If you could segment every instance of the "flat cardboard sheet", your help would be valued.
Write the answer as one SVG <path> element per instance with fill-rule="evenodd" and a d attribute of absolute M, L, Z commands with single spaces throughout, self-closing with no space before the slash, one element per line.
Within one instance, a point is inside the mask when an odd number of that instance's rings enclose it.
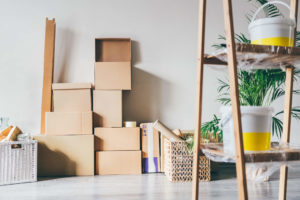
<path fill-rule="evenodd" d="M 95 150 L 97 151 L 118 150 L 140 150 L 140 128 L 95 128 L 94 130 L 95 138 Z"/>
<path fill-rule="evenodd" d="M 46 115 L 46 135 L 67 135 L 86 134 L 93 134 L 93 129 L 92 112 L 47 112 Z"/>
<path fill-rule="evenodd" d="M 94 90 L 93 93 L 93 106 L 94 116 L 93 118 L 95 127 L 122 127 L 122 91 L 120 90 Z"/>
<path fill-rule="evenodd" d="M 34 136 L 34 139 L 38 141 L 38 176 L 79 176 L 94 175 L 94 135 L 83 135 L 61 136 L 51 136 L 43 135 L 41 136 Z"/>
<path fill-rule="evenodd" d="M 123 174 L 141 174 L 141 151 L 100 151 L 96 152 L 96 174 L 98 175 L 102 175 Z"/>

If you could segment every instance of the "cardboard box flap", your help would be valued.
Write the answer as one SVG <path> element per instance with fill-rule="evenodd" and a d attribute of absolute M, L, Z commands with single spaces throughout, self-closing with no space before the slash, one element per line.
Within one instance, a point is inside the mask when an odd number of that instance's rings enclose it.
<path fill-rule="evenodd" d="M 129 38 L 96 38 L 95 41 L 95 58 L 96 62 L 122 62 L 131 61 L 131 39 Z"/>
<path fill-rule="evenodd" d="M 52 85 L 52 89 L 55 90 L 64 90 L 81 89 L 88 89 L 92 88 L 92 84 L 90 83 L 53 83 Z"/>

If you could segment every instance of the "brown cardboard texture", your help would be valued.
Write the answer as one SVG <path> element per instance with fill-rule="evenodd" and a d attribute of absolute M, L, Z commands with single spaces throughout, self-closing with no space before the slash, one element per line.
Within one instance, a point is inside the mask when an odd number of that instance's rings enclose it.
<path fill-rule="evenodd" d="M 159 132 L 155 129 L 153 129 L 153 123 L 142 123 L 140 124 L 142 139 L 142 156 L 143 168 L 143 172 L 159 172 L 161 171 L 160 166 L 161 168 L 160 161 L 160 151 Z M 151 152 L 148 151 L 151 150 Z"/>
<path fill-rule="evenodd" d="M 160 172 L 165 172 L 165 166 L 164 168 L 165 159 L 164 148 L 165 150 L 164 141 L 166 138 L 164 135 L 160 134 L 160 157 L 161 159 L 160 162 L 161 160 L 160 164 L 161 164 Z"/>
<path fill-rule="evenodd" d="M 122 127 L 122 91 L 120 90 L 94 90 L 93 93 L 93 98 L 94 124 L 95 127 Z"/>
<path fill-rule="evenodd" d="M 52 85 L 53 91 L 53 110 L 56 112 L 87 112 L 92 110 L 91 101 L 91 83 L 56 83 Z"/>
<path fill-rule="evenodd" d="M 95 83 L 95 89 L 98 90 L 104 89 L 113 90 L 115 89 L 120 90 L 131 90 L 131 63 L 129 62 L 96 62 L 95 65 L 95 71 L 94 75 Z"/>
<path fill-rule="evenodd" d="M 96 128 L 94 129 L 95 139 L 95 149 L 96 151 L 119 150 L 140 150 L 140 128 Z"/>
<path fill-rule="evenodd" d="M 79 176 L 94 175 L 94 135 L 83 135 L 61 136 L 51 136 L 43 135 L 41 136 L 34 136 L 34 139 L 38 141 L 38 176 Z"/>
<path fill-rule="evenodd" d="M 103 175 L 122 174 L 140 174 L 141 172 L 141 151 L 99 151 L 97 152 L 96 153 L 96 174 L 99 175 Z"/>
<path fill-rule="evenodd" d="M 67 135 L 86 134 L 92 134 L 93 132 L 92 112 L 47 112 L 46 115 L 46 134 L 49 135 Z"/>
<path fill-rule="evenodd" d="M 95 41 L 95 61 L 98 62 L 130 62 L 131 60 L 131 39 L 129 38 L 97 38 Z"/>

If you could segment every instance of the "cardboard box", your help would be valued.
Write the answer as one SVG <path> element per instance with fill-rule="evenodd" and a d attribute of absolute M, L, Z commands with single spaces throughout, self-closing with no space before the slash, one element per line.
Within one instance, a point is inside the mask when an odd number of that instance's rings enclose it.
<path fill-rule="evenodd" d="M 95 71 L 94 75 L 95 83 L 95 90 L 104 89 L 111 90 L 109 89 L 127 90 L 131 90 L 131 42 L 130 38 L 99 38 L 95 40 Z"/>
<path fill-rule="evenodd" d="M 51 136 L 43 135 L 41 136 L 34 136 L 34 139 L 38 141 L 38 176 L 79 176 L 94 175 L 94 135 L 81 135 L 59 136 Z"/>
<path fill-rule="evenodd" d="M 96 151 L 119 150 L 140 150 L 140 128 L 96 128 L 94 129 L 95 139 L 95 149 Z"/>
<path fill-rule="evenodd" d="M 91 100 L 91 83 L 56 83 L 52 85 L 53 93 L 53 111 L 58 112 L 85 112 L 92 111 Z"/>
<path fill-rule="evenodd" d="M 122 174 L 140 174 L 141 172 L 141 151 L 99 151 L 97 152 L 96 153 L 96 174 L 99 175 L 103 175 Z"/>
<path fill-rule="evenodd" d="M 94 124 L 95 127 L 122 127 L 122 91 L 120 90 L 94 90 L 93 93 L 93 98 Z"/>
<path fill-rule="evenodd" d="M 92 112 L 46 112 L 46 134 L 49 135 L 67 135 L 86 134 L 93 134 L 93 127 Z"/>
<path fill-rule="evenodd" d="M 106 89 L 131 90 L 131 63 L 129 62 L 96 62 L 95 65 L 95 73 L 94 71 L 95 79 L 95 89 L 97 90 Z"/>
<path fill-rule="evenodd" d="M 157 130 L 153 129 L 153 123 L 141 123 L 140 126 L 142 134 L 142 157 L 143 169 L 143 173 L 154 172 L 160 172 L 160 152 L 159 148 L 160 146 L 159 137 L 159 133 Z"/>

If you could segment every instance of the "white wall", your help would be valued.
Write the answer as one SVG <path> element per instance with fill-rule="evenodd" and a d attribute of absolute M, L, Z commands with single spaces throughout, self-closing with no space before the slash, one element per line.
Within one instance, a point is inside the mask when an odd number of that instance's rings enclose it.
<path fill-rule="evenodd" d="M 45 17 L 55 18 L 57 23 L 54 82 L 93 82 L 94 42 L 94 37 L 130 37 L 133 41 L 133 90 L 124 94 L 124 120 L 152 121 L 158 118 L 172 128 L 179 128 L 190 129 L 194 127 L 195 92 L 197 47 L 197 20 L 198 4 L 197 0 L 104 0 L 25 0 L 0 0 L 0 116 L 7 116 L 24 130 L 35 134 L 39 134 L 43 63 Z M 211 45 L 216 42 L 218 35 L 224 33 L 223 16 L 223 8 L 220 0 L 209 0 L 207 13 L 206 46 L 208 52 L 212 51 Z M 212 115 L 218 112 L 219 105 L 216 101 L 217 95 L 216 89 L 217 81 L 216 77 L 224 77 L 226 73 L 206 68 L 205 74 L 204 108 L 203 121 L 211 119 Z M 247 22 L 244 16 L 250 9 L 255 10 L 254 6 L 249 6 L 248 0 L 233 0 L 234 5 L 236 32 L 247 33 Z M 293 128 L 292 137 L 296 136 L 300 126 L 293 121 Z M 281 109 L 282 101 L 278 101 L 276 109 Z M 300 101 L 299 97 L 293 101 L 295 105 Z"/>

